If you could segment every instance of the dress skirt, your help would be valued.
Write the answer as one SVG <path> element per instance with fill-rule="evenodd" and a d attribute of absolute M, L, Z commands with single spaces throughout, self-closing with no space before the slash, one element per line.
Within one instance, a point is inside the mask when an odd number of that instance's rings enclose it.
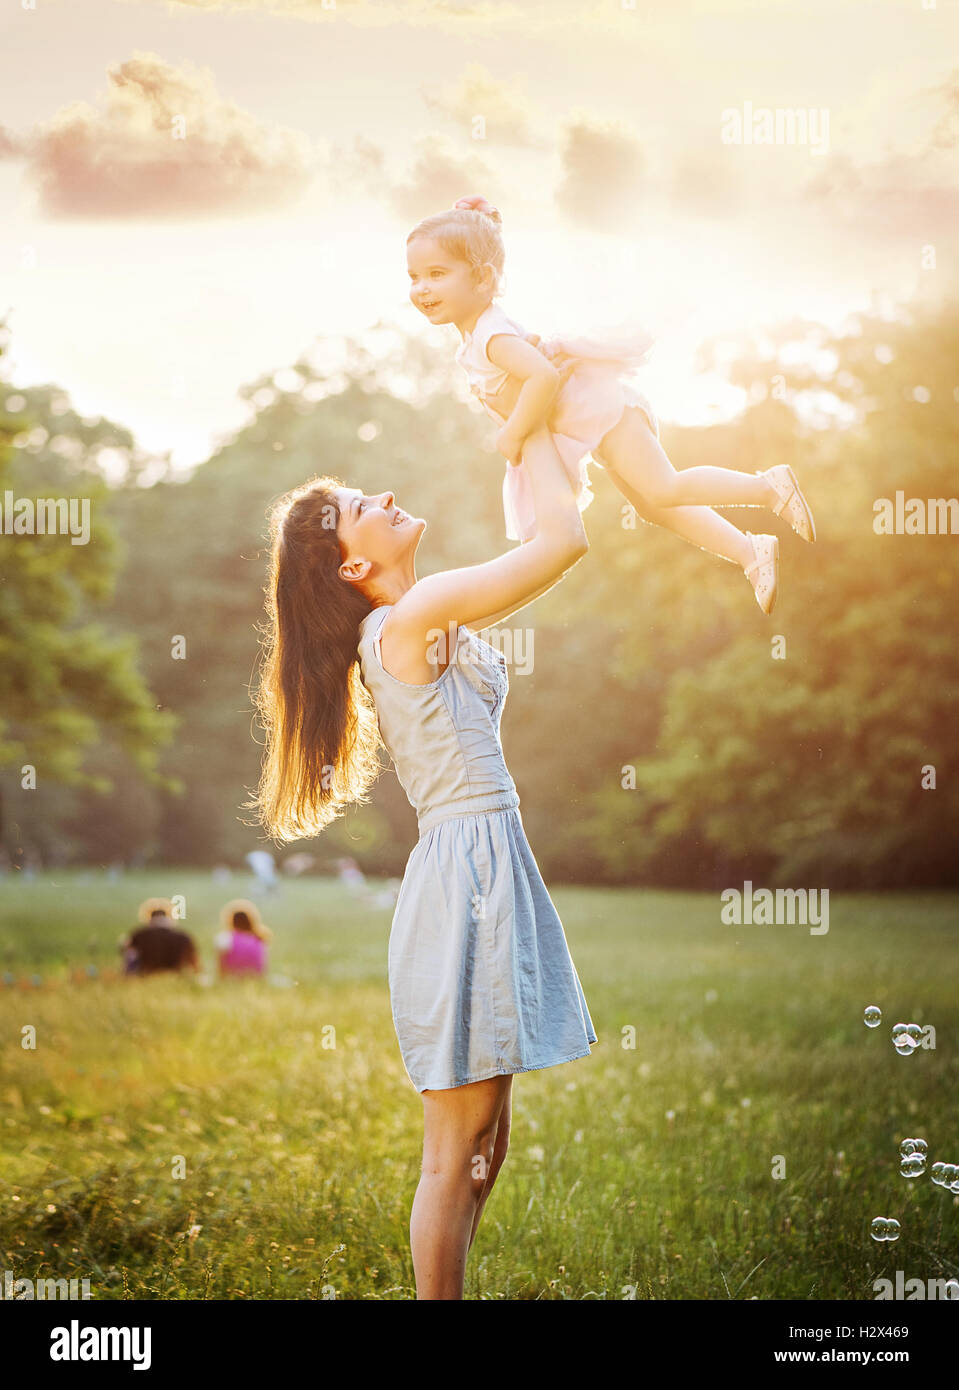
<path fill-rule="evenodd" d="M 405 1067 L 417 1091 L 447 1089 L 497 1076 L 548 1067 L 588 1055 L 596 1036 L 562 926 L 527 841 L 519 808 L 450 817 L 423 831 L 410 856 L 396 904 L 389 942 L 389 983 L 394 1024 Z"/>
<path fill-rule="evenodd" d="M 659 438 L 659 423 L 649 398 L 632 382 L 622 379 L 629 366 L 620 362 L 582 358 L 572 365 L 555 399 L 547 424 L 570 481 L 580 511 L 584 511 L 594 499 L 587 466 L 605 435 L 619 423 L 627 407 L 636 407 L 642 411 L 653 434 Z M 507 538 L 524 541 L 535 535 L 536 523 L 532 489 L 525 464 L 507 465 L 503 485 L 503 505 Z"/>

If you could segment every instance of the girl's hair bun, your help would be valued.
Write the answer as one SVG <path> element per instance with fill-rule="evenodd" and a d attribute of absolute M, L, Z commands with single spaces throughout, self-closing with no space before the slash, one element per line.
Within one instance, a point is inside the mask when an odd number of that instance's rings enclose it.
<path fill-rule="evenodd" d="M 460 199 L 454 204 L 455 208 L 477 211 L 483 213 L 498 225 L 502 225 L 502 218 L 499 210 L 492 205 L 481 195 L 472 195 Z"/>

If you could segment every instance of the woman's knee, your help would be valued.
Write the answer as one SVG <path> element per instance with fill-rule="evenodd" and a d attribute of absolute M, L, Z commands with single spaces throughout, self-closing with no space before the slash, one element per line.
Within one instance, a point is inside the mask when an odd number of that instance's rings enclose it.
<path fill-rule="evenodd" d="M 437 1098 L 428 1105 L 424 1138 L 423 1171 L 469 1174 L 470 1180 L 482 1187 L 491 1167 L 505 1156 L 509 1129 L 509 1099 L 491 1088 L 467 1097 L 450 1093 L 433 1093 Z"/>

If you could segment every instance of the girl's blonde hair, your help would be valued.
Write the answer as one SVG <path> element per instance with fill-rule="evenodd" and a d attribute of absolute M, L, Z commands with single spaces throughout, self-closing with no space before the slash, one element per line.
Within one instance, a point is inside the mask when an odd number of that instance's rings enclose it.
<path fill-rule="evenodd" d="M 451 208 L 423 220 L 414 227 L 407 239 L 407 246 L 417 237 L 425 237 L 438 241 L 447 253 L 470 265 L 476 274 L 485 263 L 491 264 L 496 272 L 494 296 L 502 294 L 505 260 L 505 250 L 502 234 L 502 220 L 498 211 L 493 208 L 489 214 L 475 209 Z"/>

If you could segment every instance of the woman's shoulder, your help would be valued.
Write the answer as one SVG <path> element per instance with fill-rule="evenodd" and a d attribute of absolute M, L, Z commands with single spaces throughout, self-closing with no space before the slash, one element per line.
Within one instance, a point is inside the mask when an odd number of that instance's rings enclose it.
<path fill-rule="evenodd" d="M 360 622 L 357 649 L 362 664 L 373 644 L 379 635 L 383 624 L 394 605 L 390 604 L 375 606 Z"/>
<path fill-rule="evenodd" d="M 362 620 L 358 650 L 361 674 L 365 683 L 382 687 L 385 679 L 387 687 L 413 693 L 421 697 L 437 687 L 453 664 L 462 631 L 469 631 L 460 624 L 448 623 L 445 629 L 433 626 L 426 628 L 415 604 L 402 601 L 397 605 L 389 604 L 379 606 Z M 404 680 L 385 669 L 381 644 L 384 628 L 395 611 L 392 624 L 393 641 L 401 652 L 418 656 L 423 652 L 425 646 L 436 654 L 428 661 L 429 666 L 443 667 L 442 675 L 425 682 Z M 413 665 L 420 664 L 414 658 Z"/>

